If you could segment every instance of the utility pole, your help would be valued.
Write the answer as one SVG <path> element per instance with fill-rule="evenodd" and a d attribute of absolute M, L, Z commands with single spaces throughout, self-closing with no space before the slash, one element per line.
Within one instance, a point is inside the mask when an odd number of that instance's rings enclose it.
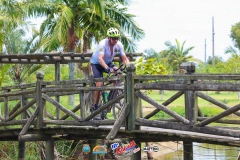
<path fill-rule="evenodd" d="M 215 36 L 214 29 L 214 17 L 212 17 L 212 64 L 215 65 L 215 61 L 214 48 L 214 34 Z"/>
<path fill-rule="evenodd" d="M 204 50 L 205 48 L 204 61 L 206 65 L 206 40 L 205 38 Z"/>

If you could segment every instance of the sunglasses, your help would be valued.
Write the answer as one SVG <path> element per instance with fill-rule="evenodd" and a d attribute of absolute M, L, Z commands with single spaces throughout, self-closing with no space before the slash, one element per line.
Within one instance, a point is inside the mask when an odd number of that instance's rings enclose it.
<path fill-rule="evenodd" d="M 111 39 L 114 40 L 118 40 L 120 38 L 116 37 L 112 37 Z"/>

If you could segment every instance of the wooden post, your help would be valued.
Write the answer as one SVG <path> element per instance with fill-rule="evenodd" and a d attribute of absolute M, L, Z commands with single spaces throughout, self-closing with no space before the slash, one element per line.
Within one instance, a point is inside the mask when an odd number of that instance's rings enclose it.
<path fill-rule="evenodd" d="M 142 118 L 143 116 L 142 107 L 142 103 L 141 98 L 137 97 L 135 94 L 135 90 L 134 90 L 133 91 L 134 104 L 135 110 L 135 118 Z M 139 151 L 137 152 L 131 156 L 131 160 L 140 160 L 141 158 L 141 151 Z M 135 130 L 141 130 L 141 125 L 135 125 Z M 134 80 L 133 89 L 134 89 L 134 86 L 135 83 L 139 83 L 139 80 Z M 141 144 L 140 142 L 136 142 L 139 148 L 141 148 Z M 135 120 L 134 118 L 134 122 L 135 124 Z"/>
<path fill-rule="evenodd" d="M 80 91 L 79 95 L 80 105 L 80 112 L 81 116 L 80 114 L 81 118 L 82 119 L 86 118 L 86 107 L 84 105 L 84 91 Z M 83 84 L 83 87 L 87 86 L 85 85 L 87 84 Z"/>
<path fill-rule="evenodd" d="M 188 90 L 186 91 L 185 92 L 185 115 L 186 117 L 189 121 L 190 126 L 192 126 L 196 124 L 197 122 L 198 110 L 196 98 L 196 94 L 195 91 Z M 184 160 L 193 160 L 193 142 L 189 141 L 183 141 L 183 142 Z M 193 83 L 192 81 L 191 84 Z"/>
<path fill-rule="evenodd" d="M 9 103 L 8 98 L 9 97 L 4 97 L 4 120 L 6 121 L 9 117 L 8 106 L 8 101 Z M 10 89 L 7 89 L 3 91 L 5 93 L 10 92 Z"/>
<path fill-rule="evenodd" d="M 19 148 L 18 146 L 19 150 L 18 155 L 18 160 L 24 160 L 25 158 L 25 142 L 19 142 Z"/>
<path fill-rule="evenodd" d="M 27 100 L 24 95 L 20 95 L 20 106 L 22 109 L 25 105 Z M 26 113 L 28 112 L 24 111 L 22 114 L 22 119 L 26 119 L 27 118 L 27 114 Z M 24 90 L 27 88 L 23 88 L 20 90 Z M 23 85 L 27 83 L 25 83 L 20 84 Z"/>
<path fill-rule="evenodd" d="M 46 141 L 46 152 L 45 150 L 46 154 L 46 160 L 54 160 L 54 141 L 50 139 Z"/>
<path fill-rule="evenodd" d="M 136 127 L 135 122 L 136 117 L 141 117 L 141 103 L 140 98 L 136 98 L 135 94 L 134 85 L 135 81 L 133 77 L 135 74 L 136 68 L 134 64 L 128 64 L 126 69 L 127 71 L 125 83 L 126 100 L 126 104 L 130 106 L 130 110 L 128 115 L 127 116 L 126 121 L 126 125 L 125 129 L 128 130 L 139 130 L 141 126 L 137 126 Z M 136 160 L 141 159 L 141 152 L 138 152 L 132 155 L 131 156 L 131 160 Z M 141 147 L 141 145 L 142 144 L 138 143 L 139 147 Z"/>
<path fill-rule="evenodd" d="M 94 139 L 90 139 L 92 140 L 88 140 L 89 145 L 91 149 L 92 150 L 94 150 L 92 149 L 98 145 L 98 140 Z M 93 153 L 89 154 L 85 157 L 88 157 L 89 160 L 97 160 L 97 154 L 91 154 Z"/>
<path fill-rule="evenodd" d="M 39 110 L 37 118 L 37 128 L 39 129 L 43 127 L 43 113 L 44 115 L 43 110 L 42 95 L 42 81 L 44 77 L 44 73 L 40 71 L 38 71 L 36 77 L 37 77 L 36 88 L 36 104 L 38 108 L 39 106 Z"/>
<path fill-rule="evenodd" d="M 55 65 L 55 81 L 57 81 L 55 82 L 60 81 L 60 62 L 56 62 Z M 56 108 L 56 116 L 57 114 L 56 118 L 59 119 L 60 119 L 60 112 L 59 108 Z M 56 96 L 55 98 L 57 102 L 60 102 L 60 96 Z"/>
<path fill-rule="evenodd" d="M 193 143 L 188 141 L 183 141 L 183 146 L 184 158 L 182 159 L 187 160 L 193 160 Z"/>
<path fill-rule="evenodd" d="M 18 150 L 19 148 L 18 155 L 18 160 L 24 160 L 25 158 L 25 142 L 19 142 L 19 146 Z M 26 102 L 27 99 L 26 99 L 24 95 L 20 95 L 20 107 L 23 108 L 25 106 Z M 22 114 L 22 119 L 26 119 L 27 117 L 26 112 L 25 110 Z M 21 85 L 27 84 L 25 83 L 21 83 Z M 27 88 L 25 88 L 20 89 L 23 90 Z M 24 125 L 21 126 L 24 127 Z"/>
<path fill-rule="evenodd" d="M 134 100 L 135 112 L 135 117 L 138 118 L 142 118 L 143 116 L 142 109 L 141 98 L 139 98 L 139 97 L 135 95 L 135 90 L 134 91 L 134 96 L 133 94 L 134 98 L 133 96 Z M 141 126 L 139 125 L 134 126 L 137 127 L 134 129 L 138 130 L 141 130 Z M 134 80 L 134 84 L 137 83 L 139 83 L 139 80 Z M 136 91 L 140 91 L 141 90 L 136 90 Z"/>
<path fill-rule="evenodd" d="M 130 110 L 129 114 L 126 119 L 126 125 L 125 129 L 128 130 L 135 130 L 135 121 L 136 117 L 135 112 L 134 96 L 134 81 L 133 76 L 135 73 L 136 68 L 134 64 L 128 64 L 126 67 L 127 72 L 126 77 L 125 84 L 126 82 L 126 103 L 130 105 Z"/>

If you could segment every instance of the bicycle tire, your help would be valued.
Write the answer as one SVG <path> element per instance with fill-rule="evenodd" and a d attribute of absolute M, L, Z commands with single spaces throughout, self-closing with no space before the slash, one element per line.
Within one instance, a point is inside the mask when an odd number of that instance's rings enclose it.
<path fill-rule="evenodd" d="M 89 91 L 86 95 L 85 100 L 85 107 L 87 115 L 88 116 L 91 114 L 90 109 L 94 103 L 94 93 L 93 95 L 94 92 L 93 91 Z"/>
<path fill-rule="evenodd" d="M 117 119 L 119 116 L 121 112 L 122 107 L 125 105 L 124 101 L 124 97 L 123 99 L 121 99 L 117 102 L 112 105 L 112 111 L 114 119 Z M 112 92 L 112 95 L 111 95 L 109 100 L 111 100 L 120 95 L 124 93 L 123 92 L 122 90 L 116 90 Z"/>
<path fill-rule="evenodd" d="M 87 116 L 89 116 L 91 113 L 90 108 L 91 110 L 91 108 L 94 104 L 94 91 L 90 91 L 86 94 L 85 103 L 85 104 Z M 101 91 L 100 94 L 98 106 L 100 107 L 103 103 L 103 99 Z"/>

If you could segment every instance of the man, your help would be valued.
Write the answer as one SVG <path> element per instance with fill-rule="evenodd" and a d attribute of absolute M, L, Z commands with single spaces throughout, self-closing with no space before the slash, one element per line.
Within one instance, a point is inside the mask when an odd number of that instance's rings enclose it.
<path fill-rule="evenodd" d="M 125 54 L 123 44 L 119 41 L 120 33 L 118 29 L 114 28 L 109 28 L 107 32 L 107 38 L 104 39 L 100 41 L 95 52 L 92 56 L 90 60 L 91 65 L 94 77 L 94 78 L 98 78 L 103 77 L 103 72 L 112 73 L 115 71 L 113 70 L 118 68 L 112 63 L 112 61 L 116 53 L 119 53 L 124 63 L 127 64 L 129 63 L 129 60 Z M 100 91 L 94 91 L 94 104 L 91 109 L 91 111 L 97 110 L 100 107 L 96 104 L 98 104 L 100 95 Z M 101 118 L 100 113 L 93 118 L 95 120 L 101 120 Z M 103 84 L 103 82 L 96 82 L 96 87 L 101 87 Z"/>

